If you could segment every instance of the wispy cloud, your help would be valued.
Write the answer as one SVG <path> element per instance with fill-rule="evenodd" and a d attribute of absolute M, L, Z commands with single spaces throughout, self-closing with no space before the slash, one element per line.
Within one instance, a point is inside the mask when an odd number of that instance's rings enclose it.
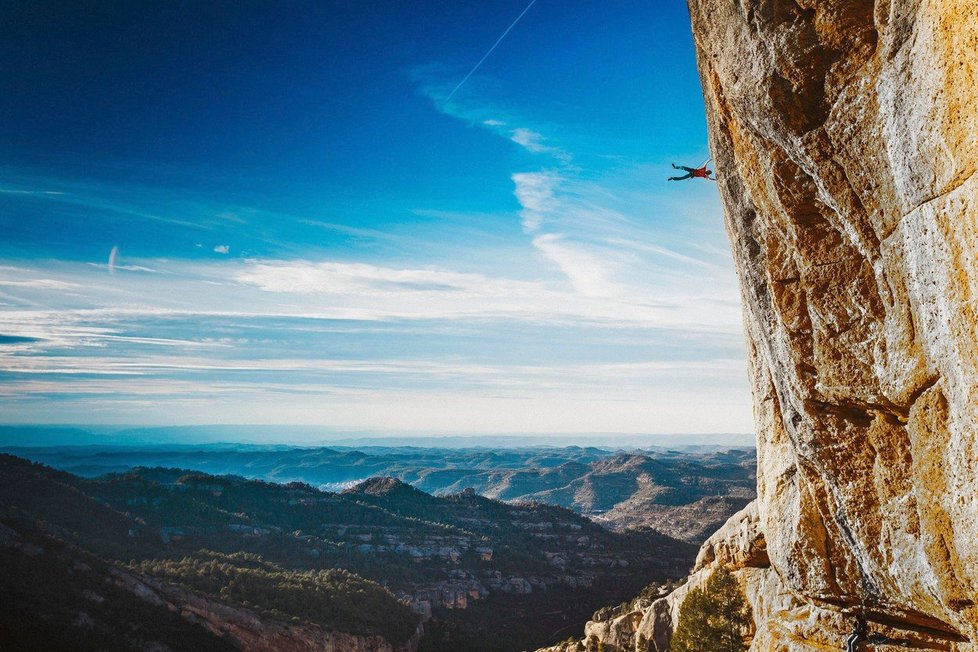
<path fill-rule="evenodd" d="M 79 284 L 65 281 L 46 278 L 6 279 L 0 278 L 0 287 L 21 288 L 26 288 L 54 290 L 72 290 L 81 287 Z"/>
<path fill-rule="evenodd" d="M 141 315 L 265 316 L 382 321 L 396 319 L 456 320 L 494 319 L 556 324 L 580 320 L 614 329 L 626 324 L 714 333 L 739 333 L 740 320 L 736 305 L 717 313 L 716 305 L 730 294 L 723 288 L 676 288 L 650 303 L 647 292 L 626 283 L 620 292 L 608 272 L 615 267 L 569 239 L 549 234 L 539 234 L 534 245 L 550 259 L 573 284 L 569 290 L 549 280 L 525 280 L 439 268 L 397 267 L 360 263 L 269 260 L 241 260 L 224 262 L 148 261 L 139 267 L 167 266 L 167 274 L 97 275 L 97 267 L 82 263 L 62 263 L 41 268 L 6 266 L 0 277 L 0 286 L 7 289 L 9 307 L 0 312 L 0 332 L 33 337 L 63 336 L 74 329 L 84 337 L 92 334 L 83 324 L 104 324 Z"/>
<path fill-rule="evenodd" d="M 531 152 L 538 153 L 549 152 L 551 148 L 545 146 L 542 142 L 542 138 L 541 134 L 526 128 L 519 128 L 512 131 L 511 140 Z"/>
<path fill-rule="evenodd" d="M 540 130 L 532 127 L 529 120 L 520 117 L 517 112 L 471 99 L 464 101 L 452 100 L 451 96 L 446 94 L 446 85 L 443 78 L 444 72 L 433 66 L 429 66 L 413 70 L 413 76 L 418 83 L 420 92 L 429 99 L 439 112 L 472 125 L 483 128 L 496 135 L 515 143 L 528 152 L 554 158 L 559 165 L 570 165 L 573 161 L 572 154 L 560 146 L 549 141 L 548 137 Z"/>
<path fill-rule="evenodd" d="M 239 271 L 236 277 L 241 282 L 252 284 L 268 292 L 335 295 L 380 296 L 400 295 L 406 292 L 493 295 L 515 296 L 540 292 L 541 288 L 538 284 L 501 279 L 440 269 L 404 269 L 357 263 L 289 261 L 273 262 L 256 261 Z"/>
<path fill-rule="evenodd" d="M 57 196 L 65 194 L 60 191 L 29 189 L 22 189 L 4 188 L 0 187 L 0 194 L 34 196 Z"/>
<path fill-rule="evenodd" d="M 574 164 L 574 156 L 509 111 L 487 104 L 480 105 L 472 93 L 466 102 L 446 102 L 444 92 L 430 69 L 420 76 L 423 91 L 443 113 L 483 128 L 518 145 L 528 152 L 550 158 L 551 164 L 536 170 L 522 170 L 511 174 L 522 228 L 532 246 L 556 269 L 564 275 L 576 293 L 588 297 L 634 295 L 649 292 L 658 296 L 677 295 L 677 288 L 663 288 L 666 281 L 673 285 L 679 284 L 678 294 L 697 292 L 703 287 L 697 280 L 722 278 L 731 273 L 728 258 L 724 255 L 700 257 L 686 250 L 703 251 L 694 233 L 687 233 L 688 241 L 675 247 L 676 234 L 665 234 L 649 227 L 647 215 L 636 214 L 636 209 L 654 205 L 660 200 L 641 189 L 652 170 L 644 164 L 619 162 L 615 168 L 596 179 Z M 711 209 L 688 193 L 687 200 L 676 209 L 684 214 Z M 729 290 L 733 285 L 725 281 L 721 286 Z M 689 269 L 701 271 L 690 275 Z"/>
<path fill-rule="evenodd" d="M 543 431 L 594 429 L 661 431 L 721 427 L 705 418 L 683 422 L 678 415 L 682 392 L 711 392 L 710 400 L 736 404 L 735 394 L 744 391 L 738 305 L 723 305 L 724 296 L 675 296 L 654 301 L 594 287 L 592 273 L 581 276 L 581 288 L 438 268 L 403 267 L 337 262 L 248 260 L 197 262 L 134 261 L 167 268 L 167 275 L 135 274 L 109 276 L 97 267 L 81 263 L 39 264 L 37 268 L 11 261 L 0 269 L 15 304 L 0 311 L 0 410 L 24 420 L 81 420 L 94 409 L 110 422 L 171 422 L 176 409 L 184 422 L 228 421 L 317 423 L 378 428 L 484 432 L 518 430 L 516 415 Z M 576 403 L 591 406 L 576 424 L 561 418 Z M 540 247 L 574 247 L 574 243 L 547 237 Z M 581 265 L 579 251 L 567 265 Z M 644 406 L 638 413 L 623 404 Z"/>
<path fill-rule="evenodd" d="M 515 185 L 515 195 L 521 207 L 520 213 L 524 231 L 528 233 L 536 232 L 542 226 L 545 219 L 554 212 L 558 205 L 554 194 L 561 182 L 561 177 L 555 172 L 526 172 L 513 174 L 512 179 Z"/>
<path fill-rule="evenodd" d="M 552 146 L 545 143 L 545 138 L 542 134 L 527 128 L 515 128 L 510 133 L 510 139 L 531 153 L 540 154 L 547 154 L 552 156 L 560 162 L 566 165 L 571 163 L 573 158 L 569 153 L 558 147 Z"/>
<path fill-rule="evenodd" d="M 210 226 L 200 221 L 196 221 L 179 216 L 164 214 L 157 209 L 142 207 L 131 201 L 121 199 L 118 195 L 128 192 L 130 196 L 146 197 L 147 189 L 136 186 L 126 187 L 106 184 L 71 182 L 59 180 L 64 189 L 56 191 L 44 190 L 10 191 L 3 194 L 17 194 L 39 198 L 54 205 L 64 205 L 97 211 L 102 215 L 102 219 L 124 217 L 177 226 L 197 231 L 208 230 Z"/>
<path fill-rule="evenodd" d="M 521 206 L 521 218 L 524 231 L 532 236 L 532 246 L 565 275 L 576 292 L 584 296 L 595 297 L 614 297 L 621 294 L 621 289 L 613 280 L 619 263 L 608 257 L 609 251 L 584 242 L 573 242 L 564 233 L 542 232 L 546 226 L 554 226 L 553 222 L 561 221 L 566 225 L 576 215 L 580 215 L 580 207 L 573 204 L 559 192 L 565 180 L 557 171 L 517 173 L 512 176 L 515 187 L 514 193 Z"/>
<path fill-rule="evenodd" d="M 713 271 L 722 271 L 721 266 L 716 263 L 707 261 L 677 252 L 668 248 L 654 244 L 638 242 L 617 237 L 606 238 L 606 242 L 610 245 L 658 257 L 662 257 L 685 264 Z M 723 253 L 714 251 L 713 253 Z"/>
<path fill-rule="evenodd" d="M 404 238 L 393 234 L 375 229 L 355 227 L 337 223 L 311 219 L 302 219 L 299 221 L 303 224 L 321 229 L 338 233 L 356 238 L 372 240 L 380 240 L 396 242 L 402 242 Z"/>
<path fill-rule="evenodd" d="M 572 244 L 563 236 L 555 234 L 542 234 L 532 240 L 533 245 L 558 267 L 566 275 L 576 292 L 589 297 L 617 297 L 621 292 L 620 288 L 612 281 L 613 271 L 607 260 L 603 260 L 583 247 Z"/>
<path fill-rule="evenodd" d="M 6 311 L 0 314 L 0 333 L 32 333 L 37 337 L 0 346 L 0 408 L 20 419 L 45 421 L 44 412 L 74 422 L 93 409 L 108 422 L 172 422 L 175 409 L 183 422 L 293 422 L 394 429 L 417 428 L 440 432 L 547 431 L 675 431 L 732 427 L 729 409 L 722 420 L 683 417 L 681 405 L 688 392 L 710 392 L 711 404 L 733 405 L 744 386 L 738 334 L 668 333 L 644 323 L 627 332 L 620 321 L 553 320 L 534 325 L 530 304 L 546 299 L 539 316 L 576 297 L 515 284 L 510 291 L 527 293 L 523 316 L 507 311 L 492 315 L 446 316 L 454 326 L 444 329 L 447 304 L 436 301 L 422 324 L 389 319 L 379 328 L 308 313 L 286 316 L 252 313 L 184 312 L 136 307 L 77 310 Z M 474 276 L 431 276 L 432 271 L 332 270 L 379 284 L 374 291 L 389 291 L 386 283 L 445 281 L 456 289 L 436 289 L 457 301 L 461 295 L 477 292 L 480 280 Z M 262 306 L 261 293 L 311 299 L 323 288 L 310 287 L 314 294 L 299 294 L 272 284 L 240 297 L 254 306 Z M 473 339 L 490 348 L 481 356 L 460 353 Z M 221 293 L 240 293 L 231 286 L 197 298 L 206 302 Z M 624 303 L 605 306 L 608 313 L 626 308 Z M 516 306 L 497 296 L 496 308 Z M 573 405 L 588 404 L 583 416 Z M 524 326 L 513 326 L 517 318 L 527 319 Z M 605 354 L 593 360 L 596 346 Z"/>

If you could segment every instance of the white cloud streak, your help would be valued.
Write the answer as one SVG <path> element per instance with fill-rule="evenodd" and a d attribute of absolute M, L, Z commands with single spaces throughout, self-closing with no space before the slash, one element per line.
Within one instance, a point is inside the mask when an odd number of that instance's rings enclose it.
<path fill-rule="evenodd" d="M 613 272 L 608 263 L 584 248 L 570 243 L 562 236 L 555 234 L 544 234 L 535 237 L 532 242 L 533 246 L 541 252 L 564 273 L 577 293 L 590 297 L 614 297 L 620 294 L 620 289 L 612 280 Z"/>
<path fill-rule="evenodd" d="M 543 135 L 537 132 L 527 128 L 516 128 L 511 131 L 509 139 L 533 154 L 546 154 L 552 156 L 561 163 L 566 165 L 572 163 L 572 156 L 567 152 L 559 148 L 545 144 Z"/>
<path fill-rule="evenodd" d="M 363 263 L 253 260 L 196 263 L 152 260 L 135 262 L 167 269 L 167 274 L 105 274 L 104 269 L 81 263 L 38 264 L 36 268 L 14 263 L 0 267 L 0 282 L 6 282 L 15 305 L 0 309 L 0 364 L 0 409 L 18 421 L 85 421 L 91 413 L 115 423 L 173 423 L 174 413 L 183 422 L 309 423 L 396 430 L 419 427 L 430 432 L 578 431 L 644 431 L 737 430 L 729 415 L 746 385 L 741 365 L 739 307 L 719 294 L 650 298 L 614 294 L 594 285 L 594 275 L 585 273 L 570 290 L 546 280 L 524 280 L 438 268 L 382 266 Z M 573 328 L 577 335 L 561 347 L 628 347 L 628 362 L 554 360 L 525 363 L 520 354 L 478 360 L 465 353 L 465 340 L 482 341 L 487 327 L 515 332 L 515 346 L 526 326 L 561 338 L 560 329 Z M 389 325 L 375 333 L 395 355 L 374 359 L 330 356 L 336 340 L 330 329 L 337 318 Z M 637 354 L 634 343 L 657 332 L 659 338 L 689 341 L 685 355 Z M 682 419 L 681 401 L 706 390 L 700 400 L 723 402 L 725 417 L 721 420 L 708 414 Z M 406 338 L 444 331 L 445 352 L 415 356 Z M 540 247 L 574 247 L 575 243 L 541 235 Z M 299 319 L 283 331 L 269 331 L 268 319 Z M 703 357 L 704 345 L 722 353 Z M 567 265 L 581 265 L 581 255 Z"/>
<path fill-rule="evenodd" d="M 658 257 L 662 257 L 685 264 L 713 271 L 721 271 L 720 266 L 715 263 L 706 261 L 674 251 L 666 247 L 653 244 L 638 242 L 616 237 L 606 239 L 607 244 Z"/>
<path fill-rule="evenodd" d="M 520 213 L 523 228 L 526 233 L 533 233 L 543 226 L 544 219 L 555 211 L 558 205 L 555 198 L 555 192 L 561 183 L 561 177 L 555 172 L 534 172 L 516 173 L 511 176 L 515 186 L 514 193 L 521 207 Z"/>
<path fill-rule="evenodd" d="M 116 265 L 119 250 L 117 246 L 113 246 L 110 252 L 108 259 L 108 270 L 110 274 L 114 274 Z"/>

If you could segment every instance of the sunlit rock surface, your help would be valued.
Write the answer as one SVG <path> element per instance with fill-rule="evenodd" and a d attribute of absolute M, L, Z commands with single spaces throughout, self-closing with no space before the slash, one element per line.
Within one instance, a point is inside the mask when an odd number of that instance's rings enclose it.
<path fill-rule="evenodd" d="M 744 588 L 756 625 L 752 650 L 841 650 L 859 612 L 866 614 L 870 632 L 904 643 L 863 649 L 978 650 L 978 176 L 978 3 L 973 0 L 757 0 L 688 0 L 725 219 L 742 288 L 758 434 L 758 503 L 735 516 L 705 544 L 688 584 L 640 611 L 633 638 L 620 640 L 637 616 L 625 613 L 620 624 L 589 625 L 589 631 L 621 651 L 637 649 L 639 634 L 658 652 L 666 651 L 683 597 L 722 563 L 732 569 Z"/>
<path fill-rule="evenodd" d="M 759 444 L 758 515 L 771 568 L 746 583 L 758 628 L 753 650 L 840 650 L 857 608 L 865 610 L 871 630 L 938 649 L 972 650 L 978 638 L 978 176 L 978 3 L 973 0 L 801 0 L 795 1 L 689 0 L 720 192 L 743 296 Z M 713 556 L 729 554 L 715 541 Z"/>

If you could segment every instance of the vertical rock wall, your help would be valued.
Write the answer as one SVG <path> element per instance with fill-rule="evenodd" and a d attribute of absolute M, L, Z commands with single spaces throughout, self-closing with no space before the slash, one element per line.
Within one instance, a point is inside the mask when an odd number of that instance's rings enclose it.
<path fill-rule="evenodd" d="M 967 641 L 978 641 L 978 175 L 978 1 L 966 0 L 688 0 L 719 184 L 743 295 L 759 446 L 759 516 L 777 589 L 779 600 L 752 599 L 759 620 L 754 649 L 839 649 L 855 609 L 864 610 L 873 627 L 944 649 L 974 649 Z"/>

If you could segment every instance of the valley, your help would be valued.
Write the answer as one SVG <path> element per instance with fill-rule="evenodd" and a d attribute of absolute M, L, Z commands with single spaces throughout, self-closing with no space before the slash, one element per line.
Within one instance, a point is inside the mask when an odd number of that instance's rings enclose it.
<path fill-rule="evenodd" d="M 0 514 L 5 530 L 3 549 L 28 575 L 30 566 L 58 557 L 70 579 L 52 577 L 49 584 L 12 581 L 24 604 L 44 604 L 35 593 L 56 592 L 56 586 L 84 581 L 85 586 L 64 595 L 60 622 L 79 622 L 82 629 L 122 641 L 145 636 L 139 625 L 125 630 L 126 617 L 113 615 L 108 631 L 99 630 L 97 611 L 113 601 L 119 610 L 161 608 L 184 618 L 171 624 L 179 637 L 201 637 L 219 648 L 224 641 L 256 649 L 249 641 L 274 635 L 314 641 L 344 636 L 381 640 L 392 650 L 524 650 L 558 640 L 602 605 L 620 602 L 651 584 L 668 586 L 687 575 L 697 547 L 647 527 L 612 531 L 565 507 L 525 501 L 505 502 L 479 495 L 472 487 L 435 497 L 392 477 L 374 477 L 335 493 L 301 482 L 280 483 L 166 467 L 138 467 L 86 478 L 5 454 L 0 459 Z M 213 624 L 227 618 L 252 625 L 222 629 Z M 3 640 L 16 640 L 17 624 L 7 622 Z M 74 567 L 102 569 L 86 579 Z M 119 601 L 118 592 L 127 590 L 139 599 Z M 504 628 L 508 633 L 505 643 L 491 637 Z M 145 615 L 132 615 L 132 623 L 145 621 Z M 232 615 L 212 616 L 223 609 Z"/>
<path fill-rule="evenodd" d="M 392 477 L 434 496 L 450 495 L 469 490 L 485 497 L 511 503 L 536 502 L 568 508 L 614 530 L 653 528 L 670 536 L 698 545 L 730 516 L 754 498 L 756 491 L 755 455 L 753 449 L 690 446 L 680 449 L 655 448 L 616 450 L 595 447 L 427 448 L 409 446 L 321 447 L 217 446 L 97 447 L 6 447 L 7 452 L 86 477 L 125 472 L 134 467 L 163 467 L 188 469 L 216 475 L 232 474 L 247 478 L 279 483 L 302 482 L 327 491 L 343 491 L 371 477 Z"/>

